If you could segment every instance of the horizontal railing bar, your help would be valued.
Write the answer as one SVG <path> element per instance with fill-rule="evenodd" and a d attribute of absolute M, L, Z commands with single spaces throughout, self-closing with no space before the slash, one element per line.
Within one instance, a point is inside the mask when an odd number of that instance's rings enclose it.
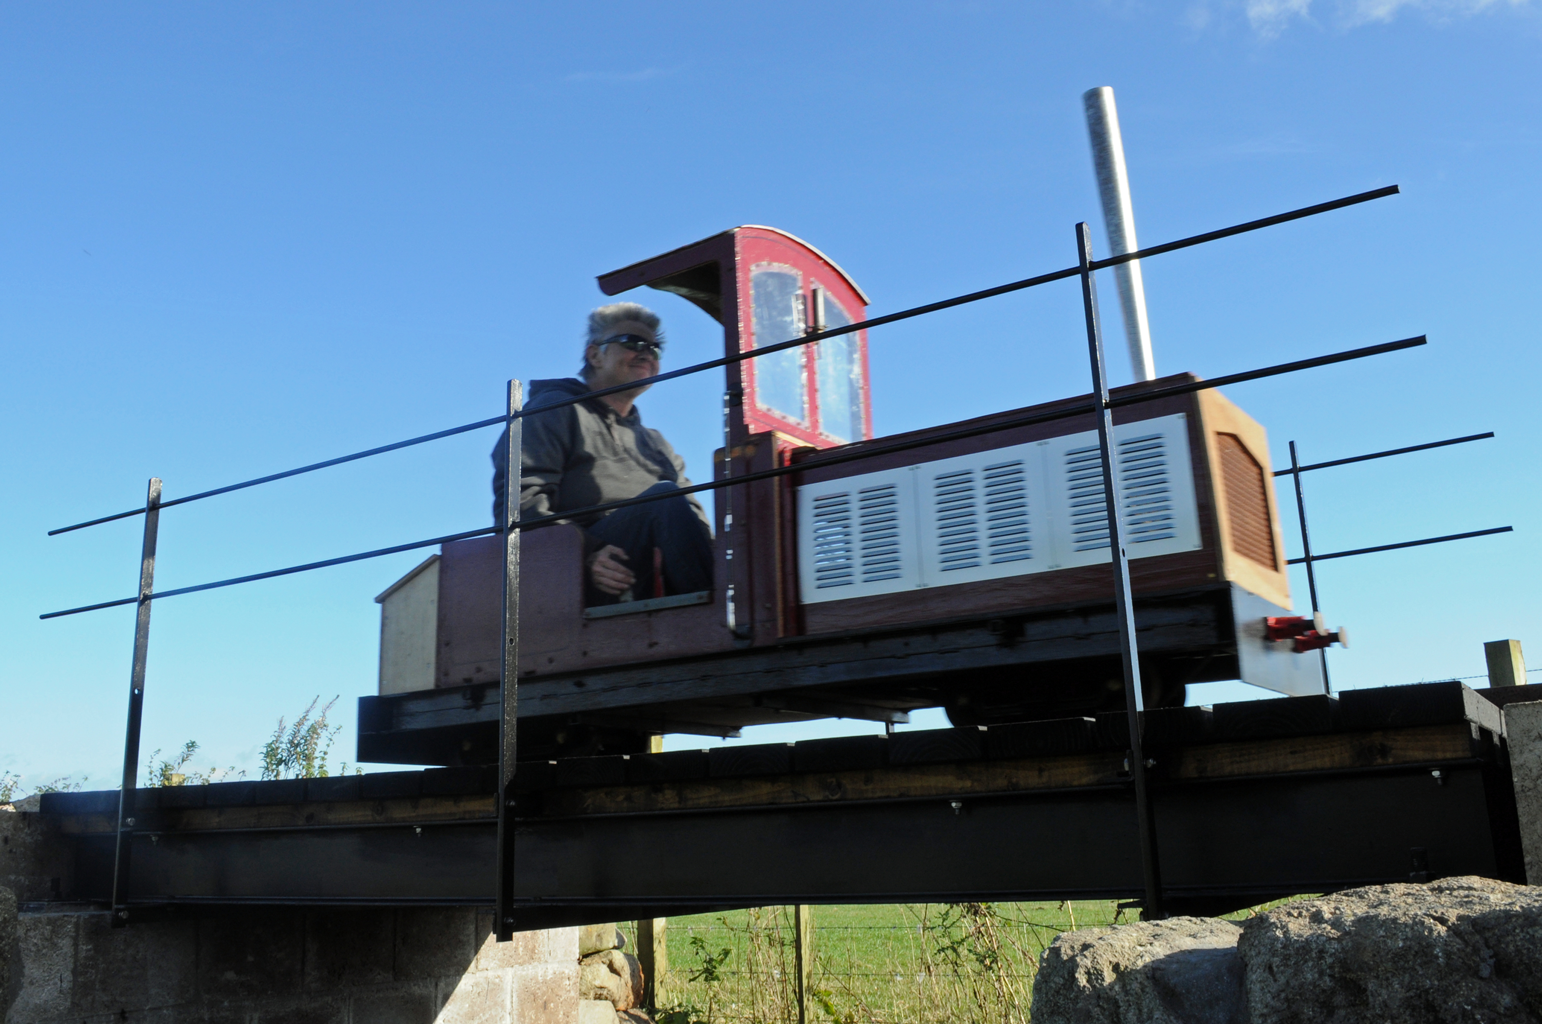
<path fill-rule="evenodd" d="M 631 391 L 711 369 L 723 367 L 797 347 L 1052 282 L 1079 276 L 1080 266 L 1063 269 L 839 327 L 691 365 L 632 382 L 594 390 L 524 410 L 513 418 L 521 418 L 535 413 L 551 411 L 591 399 Z M 1400 188 L 1394 185 L 1166 243 L 1091 263 L 1094 271 L 1177 250 L 1397 194 Z M 163 502 L 161 509 L 322 469 L 446 437 L 507 422 L 501 415 L 399 442 Z M 49 531 L 52 536 L 142 514 L 143 507 Z"/>
<path fill-rule="evenodd" d="M 1314 554 L 1311 558 L 1312 562 L 1419 546 L 1497 534 L 1514 531 L 1512 526 L 1502 527 L 1397 543 L 1336 552 L 1319 555 Z M 1287 559 L 1287 565 L 1304 564 L 1308 559 L 1304 558 Z"/>
<path fill-rule="evenodd" d="M 1295 472 L 1303 472 L 1338 466 L 1431 449 L 1495 437 L 1494 431 L 1482 433 L 1352 457 L 1334 460 L 1302 466 L 1295 470 L 1289 469 L 1278 470 L 1273 473 L 1274 477 L 1288 476 Z"/>
<path fill-rule="evenodd" d="M 664 499 L 676 495 L 698 493 L 787 475 L 1009 429 L 1065 419 L 1094 412 L 1097 404 L 1089 398 L 1086 402 L 1046 412 L 1023 415 L 938 434 L 830 455 L 818 455 L 816 461 L 752 472 L 719 481 L 570 510 L 535 520 L 521 520 L 514 528 L 527 529 L 578 516 L 609 512 L 617 509 Z M 1173 385 L 1111 399 L 1108 408 L 1119 408 L 1320 366 L 1426 345 L 1427 337 L 1421 336 L 1278 365 L 1216 378 Z"/>
<path fill-rule="evenodd" d="M 499 416 L 454 427 L 398 442 L 241 482 L 162 502 L 160 508 L 166 508 L 315 471 L 474 430 L 504 423 L 506 418 Z M 143 513 L 144 509 L 140 508 L 49 531 L 49 537 Z"/>
<path fill-rule="evenodd" d="M 1089 267 L 1094 271 L 1248 232 L 1340 209 L 1400 193 L 1400 187 L 1395 184 L 1370 191 L 1213 231 L 1092 262 Z"/>
<path fill-rule="evenodd" d="M 1045 284 L 1077 277 L 1081 272 L 1079 265 L 826 330 L 808 333 L 800 337 L 699 363 L 640 380 L 591 391 L 523 411 L 523 415 L 564 407 L 590 399 L 633 390 L 701 371 L 722 367 L 836 337 Z M 1092 263 L 1093 271 L 1123 264 L 1147 256 L 1157 255 L 1397 194 L 1400 188 L 1395 185 L 1166 243 Z"/>
<path fill-rule="evenodd" d="M 705 492 L 789 475 L 805 471 L 1019 427 L 1075 417 L 1095 411 L 1096 404 L 1091 400 L 1061 409 L 1015 417 L 937 434 L 822 457 L 814 464 L 803 463 L 754 472 L 717 481 L 580 508 L 511 524 L 511 529 L 522 530 L 560 523 L 574 518 L 688 494 Z M 1426 345 L 1427 338 L 1422 336 L 1200 381 L 1162 387 L 1110 400 L 1109 407 L 1121 407 L 1340 362 Z M 152 594 L 151 600 L 301 572 L 499 532 L 495 526 L 338 558 Z M 39 615 L 43 620 L 138 602 L 137 596 Z"/>
<path fill-rule="evenodd" d="M 151 600 L 220 588 L 368 559 L 465 539 L 497 533 L 497 527 L 487 527 L 481 529 L 463 532 L 290 567 L 202 584 L 149 594 Z M 138 602 L 139 598 L 129 598 L 39 615 L 39 619 L 49 619 Z"/>

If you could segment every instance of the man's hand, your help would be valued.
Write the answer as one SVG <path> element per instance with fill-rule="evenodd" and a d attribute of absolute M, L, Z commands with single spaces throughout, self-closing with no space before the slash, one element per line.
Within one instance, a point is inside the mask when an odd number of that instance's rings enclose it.
<path fill-rule="evenodd" d="M 596 588 L 607 594 L 618 595 L 635 584 L 636 579 L 634 573 L 623 564 L 629 557 L 624 550 L 614 545 L 607 545 L 594 553 L 590 558 L 588 568 L 590 579 Z"/>

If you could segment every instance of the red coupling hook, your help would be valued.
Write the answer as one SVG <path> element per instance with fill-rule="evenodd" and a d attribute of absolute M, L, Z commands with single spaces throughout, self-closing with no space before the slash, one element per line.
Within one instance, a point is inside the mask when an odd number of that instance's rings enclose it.
<path fill-rule="evenodd" d="M 1275 642 L 1291 641 L 1293 650 L 1299 653 L 1325 648 L 1336 643 L 1343 647 L 1348 647 L 1347 631 L 1342 627 L 1332 632 L 1328 632 L 1321 612 L 1310 618 L 1299 616 L 1266 617 L 1266 639 Z"/>

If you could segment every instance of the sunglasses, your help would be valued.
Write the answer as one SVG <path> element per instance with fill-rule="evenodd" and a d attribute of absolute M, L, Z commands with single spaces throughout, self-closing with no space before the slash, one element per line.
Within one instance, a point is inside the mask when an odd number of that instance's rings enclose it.
<path fill-rule="evenodd" d="M 638 335 L 627 334 L 608 338 L 601 342 L 601 346 L 615 344 L 627 350 L 640 353 L 645 352 L 650 354 L 656 359 L 661 357 L 662 344 Z"/>

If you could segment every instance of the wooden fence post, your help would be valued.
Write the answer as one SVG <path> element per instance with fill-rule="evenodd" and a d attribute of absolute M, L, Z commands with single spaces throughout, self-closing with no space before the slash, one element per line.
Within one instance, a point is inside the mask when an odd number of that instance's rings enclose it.
<path fill-rule="evenodd" d="M 798 904 L 795 908 L 795 942 L 797 1017 L 798 1024 L 808 1024 L 810 1017 L 809 1010 L 810 994 L 809 985 L 812 962 L 812 906 Z"/>
<path fill-rule="evenodd" d="M 637 920 L 636 931 L 638 949 L 637 954 L 644 977 L 643 1006 L 652 1014 L 663 1002 L 663 975 L 668 969 L 666 918 Z"/>
<path fill-rule="evenodd" d="M 1488 677 L 1490 687 L 1505 687 L 1523 685 L 1527 684 L 1526 671 L 1520 641 L 1512 639 L 1486 642 L 1484 646 Z"/>
<path fill-rule="evenodd" d="M 642 1004 L 652 1015 L 664 1001 L 663 980 L 668 968 L 666 918 L 654 918 L 636 921 L 637 954 L 644 977 L 644 990 L 642 996 Z M 648 742 L 648 753 L 661 753 L 663 749 L 663 736 L 651 735 Z"/>

